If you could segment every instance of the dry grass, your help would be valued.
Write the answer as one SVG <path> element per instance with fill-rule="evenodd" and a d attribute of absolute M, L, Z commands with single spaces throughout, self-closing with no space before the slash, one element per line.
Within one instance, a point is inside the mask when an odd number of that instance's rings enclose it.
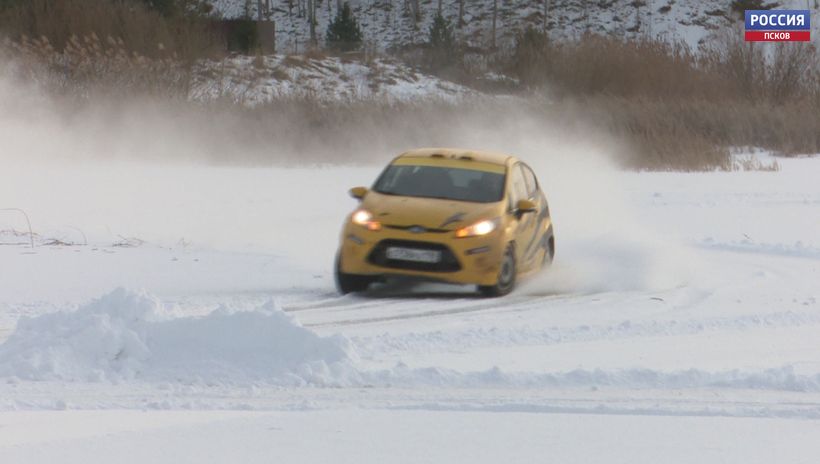
<path fill-rule="evenodd" d="M 598 96 L 579 100 L 565 101 L 560 105 L 581 106 L 576 112 L 602 130 L 628 141 L 634 150 L 625 160 L 628 166 L 640 169 L 668 170 L 732 169 L 729 147 L 752 146 L 766 148 L 784 155 L 820 152 L 820 122 L 810 103 L 796 102 L 775 106 L 762 102 L 758 103 L 738 101 L 731 103 L 707 100 L 667 100 Z"/>
<path fill-rule="evenodd" d="M 218 40 L 204 19 L 193 16 L 165 17 L 139 3 L 107 0 L 27 0 L 0 11 L 0 30 L 7 39 L 18 41 L 25 37 L 39 40 L 44 37 L 58 52 L 70 45 L 73 37 L 87 37 L 96 36 L 102 38 L 112 37 L 125 49 L 143 56 L 158 58 L 172 57 L 184 61 L 194 60 L 214 51 Z"/>
<path fill-rule="evenodd" d="M 510 57 L 502 66 L 530 88 L 547 88 L 555 97 L 604 95 L 630 98 L 647 98 L 667 100 L 692 99 L 731 101 L 745 100 L 750 101 L 768 100 L 772 105 L 788 101 L 810 99 L 817 94 L 820 81 L 817 74 L 820 55 L 816 47 L 809 43 L 777 44 L 773 47 L 744 42 L 740 31 L 726 30 L 707 48 L 693 50 L 682 43 L 671 43 L 647 39 L 623 40 L 595 35 L 587 35 L 576 41 L 557 43 L 545 40 L 540 33 L 529 31 L 521 35 L 515 49 L 502 54 Z"/>
<path fill-rule="evenodd" d="M 721 84 L 715 75 L 698 68 L 696 55 L 685 45 L 645 40 L 630 42 L 613 40 L 598 36 L 588 36 L 578 41 L 556 45 L 550 53 L 550 68 L 544 77 L 558 95 L 580 96 L 605 95 L 632 98 L 678 99 L 697 94 L 705 98 L 715 97 L 723 91 Z"/>
<path fill-rule="evenodd" d="M 634 151 L 628 159 L 629 166 L 652 169 L 731 169 L 728 148 L 734 146 L 758 146 L 788 155 L 820 152 L 820 60 L 817 49 L 810 44 L 778 44 L 768 49 L 760 44 L 744 43 L 738 31 L 727 31 L 710 48 L 694 51 L 683 45 L 647 40 L 625 41 L 597 36 L 587 36 L 575 42 L 555 44 L 530 31 L 520 36 L 517 50 L 509 53 L 505 69 L 515 75 L 532 91 L 545 94 L 560 105 L 581 108 L 574 112 L 590 119 L 613 135 L 629 139 Z"/>
<path fill-rule="evenodd" d="M 61 97 L 89 99 L 95 95 L 144 94 L 162 97 L 187 97 L 192 69 L 197 60 L 216 54 L 218 39 L 204 18 L 193 15 L 163 16 L 140 3 L 109 0 L 28 0 L 0 10 L 0 29 L 5 45 L 0 52 L 13 60 L 16 73 L 29 81 L 38 82 L 43 89 Z"/>
<path fill-rule="evenodd" d="M 24 36 L 17 42 L 8 41 L 1 53 L 14 61 L 14 73 L 23 80 L 40 83 L 42 89 L 60 97 L 77 98 L 88 100 L 96 95 L 151 95 L 166 98 L 186 97 L 191 80 L 191 66 L 170 56 L 165 58 L 149 57 L 127 49 L 123 40 L 108 36 L 102 39 L 93 33 L 86 36 L 71 36 L 59 50 L 45 37 L 34 39 Z"/>

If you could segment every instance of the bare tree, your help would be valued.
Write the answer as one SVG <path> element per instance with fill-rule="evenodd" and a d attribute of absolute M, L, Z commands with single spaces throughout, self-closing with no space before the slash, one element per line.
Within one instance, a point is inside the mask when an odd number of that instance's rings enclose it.
<path fill-rule="evenodd" d="M 549 0 L 543 0 L 543 5 L 542 26 L 542 32 L 546 34 L 547 28 L 547 22 L 549 6 Z"/>
<path fill-rule="evenodd" d="M 308 0 L 308 12 L 309 28 L 311 45 L 315 47 L 318 43 L 316 33 L 316 22 L 315 15 L 316 11 L 315 6 L 316 0 Z"/>
<path fill-rule="evenodd" d="M 492 32 L 491 47 L 494 51 L 497 45 L 496 43 L 497 37 L 496 39 L 497 31 L 497 6 L 498 0 L 493 0 L 492 24 Z"/>
<path fill-rule="evenodd" d="M 633 27 L 627 29 L 628 32 L 638 33 L 642 30 L 641 13 L 641 8 L 642 4 L 639 0 L 635 0 L 630 4 L 634 7 L 635 13 L 635 23 Z"/>
<path fill-rule="evenodd" d="M 418 22 L 421 16 L 420 11 L 419 0 L 403 0 L 403 9 L 404 15 L 409 16 L 413 23 L 413 29 L 414 31 L 418 30 Z"/>

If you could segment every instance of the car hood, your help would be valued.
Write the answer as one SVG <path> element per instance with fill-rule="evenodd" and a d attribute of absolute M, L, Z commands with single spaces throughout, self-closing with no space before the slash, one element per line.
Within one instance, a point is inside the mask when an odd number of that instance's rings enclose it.
<path fill-rule="evenodd" d="M 472 224 L 477 221 L 499 215 L 499 203 L 477 203 L 428 198 L 386 195 L 370 191 L 361 206 L 373 214 L 376 219 L 387 226 L 398 226 L 402 227 L 421 226 L 430 229 L 455 230 Z"/>

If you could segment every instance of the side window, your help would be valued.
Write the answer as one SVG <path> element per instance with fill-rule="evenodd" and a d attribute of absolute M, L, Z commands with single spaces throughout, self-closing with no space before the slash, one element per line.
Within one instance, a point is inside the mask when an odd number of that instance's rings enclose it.
<path fill-rule="evenodd" d="M 527 189 L 529 198 L 535 197 L 538 188 L 538 184 L 535 176 L 530 167 L 526 165 L 522 164 L 521 165 L 527 185 Z"/>
<path fill-rule="evenodd" d="M 516 165 L 512 170 L 511 185 L 512 189 L 511 193 L 511 197 L 514 205 L 520 200 L 529 198 L 526 182 L 520 165 Z"/>

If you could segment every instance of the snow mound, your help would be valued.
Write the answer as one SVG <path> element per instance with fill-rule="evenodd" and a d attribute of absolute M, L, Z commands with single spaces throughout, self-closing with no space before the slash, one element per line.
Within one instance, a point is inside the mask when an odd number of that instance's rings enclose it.
<path fill-rule="evenodd" d="M 513 372 L 497 368 L 481 371 L 461 371 L 439 367 L 410 367 L 401 363 L 391 368 L 374 370 L 363 369 L 350 341 L 341 335 L 323 337 L 301 326 L 272 302 L 244 311 L 216 310 L 202 317 L 183 316 L 174 308 L 147 294 L 118 289 L 76 310 L 56 312 L 20 320 L 15 331 L 0 347 L 0 377 L 16 385 L 19 380 L 126 383 L 139 381 L 164 385 L 177 383 L 213 387 L 254 385 L 279 387 L 286 386 L 417 388 L 422 387 L 481 388 L 584 388 L 596 387 L 681 389 L 686 388 L 751 389 L 812 392 L 820 392 L 820 373 L 799 371 L 790 365 L 766 369 L 718 371 L 699 370 L 663 371 L 641 368 L 615 370 L 597 369 L 545 372 Z"/>
<path fill-rule="evenodd" d="M 74 311 L 62 311 L 20 320 L 15 332 L 0 347 L 0 376 L 31 380 L 99 381 L 117 382 L 130 380 L 196 382 L 215 384 L 262 381 L 268 384 L 295 385 L 315 384 L 327 385 L 348 372 L 352 354 L 348 340 L 341 336 L 322 337 L 301 326 L 272 302 L 249 311 L 231 312 L 219 309 L 203 317 L 181 317 L 154 296 L 118 289 Z"/>

